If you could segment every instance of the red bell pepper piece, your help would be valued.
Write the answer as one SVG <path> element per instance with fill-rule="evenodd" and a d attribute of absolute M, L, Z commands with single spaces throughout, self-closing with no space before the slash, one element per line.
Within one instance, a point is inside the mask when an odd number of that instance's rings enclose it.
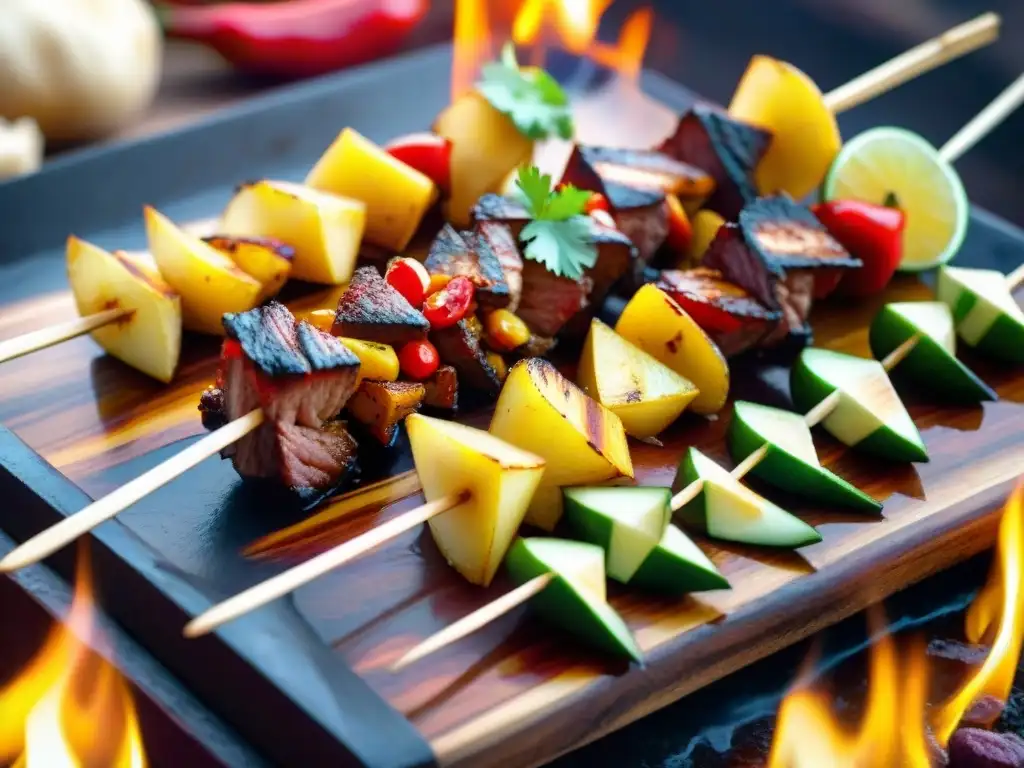
<path fill-rule="evenodd" d="M 290 77 L 313 76 L 375 59 L 393 53 L 426 12 L 429 0 L 280 0 L 276 2 L 233 2 L 210 5 L 158 5 L 157 12 L 168 37 L 192 40 L 208 44 L 238 68 L 257 74 Z"/>
<path fill-rule="evenodd" d="M 423 306 L 422 313 L 433 329 L 442 329 L 456 324 L 468 314 L 473 303 L 475 290 L 472 282 L 464 276 L 456 276 L 451 279 L 444 288 L 428 296 Z"/>
<path fill-rule="evenodd" d="M 815 205 L 812 210 L 829 232 L 855 257 L 863 261 L 863 266 L 855 270 L 847 270 L 839 285 L 838 292 L 846 296 L 865 297 L 881 292 L 891 279 L 902 258 L 905 215 L 900 209 L 854 200 L 834 200 Z"/>
<path fill-rule="evenodd" d="M 383 147 L 392 156 L 424 174 L 434 182 L 445 196 L 450 193 L 451 179 L 451 160 L 452 144 L 450 140 L 433 133 L 423 132 L 411 134 L 393 140 Z"/>

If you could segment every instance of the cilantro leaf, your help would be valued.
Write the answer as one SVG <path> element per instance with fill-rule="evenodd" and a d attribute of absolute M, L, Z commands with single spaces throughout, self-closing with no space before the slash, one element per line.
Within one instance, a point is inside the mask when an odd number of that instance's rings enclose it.
<path fill-rule="evenodd" d="M 492 62 L 482 67 L 482 80 L 476 84 L 477 91 L 483 95 L 493 107 L 510 118 L 522 134 L 532 139 L 544 139 L 554 134 L 566 140 L 572 137 L 574 130 L 568 97 L 555 79 L 543 69 L 521 69 L 516 61 L 514 46 L 510 43 L 504 47 L 500 62 Z"/>
<path fill-rule="evenodd" d="M 532 218 L 520 235 L 520 240 L 525 244 L 524 256 L 544 265 L 546 269 L 554 274 L 572 279 L 580 279 L 585 270 L 596 263 L 598 252 L 592 237 L 589 220 L 581 213 L 591 193 L 568 186 L 556 191 L 552 190 L 551 177 L 540 172 L 534 165 L 519 168 L 517 183 L 522 195 L 524 205 Z"/>

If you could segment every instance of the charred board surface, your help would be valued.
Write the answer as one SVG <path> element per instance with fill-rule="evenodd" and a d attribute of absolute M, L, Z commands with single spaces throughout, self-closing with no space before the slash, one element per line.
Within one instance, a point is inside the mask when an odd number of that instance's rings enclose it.
<path fill-rule="evenodd" d="M 741 287 L 724 279 L 720 271 L 704 267 L 687 270 L 662 270 L 657 284 L 672 297 L 708 334 L 727 357 L 737 355 L 763 342 L 778 326 L 782 316 L 781 311 L 770 309 Z"/>
<path fill-rule="evenodd" d="M 454 325 L 446 328 L 432 331 L 430 339 L 437 349 L 440 357 L 443 362 L 454 367 L 458 374 L 459 380 L 468 387 L 490 398 L 496 397 L 502 385 L 498 374 L 488 361 L 481 340 L 479 325 L 464 319 Z"/>
<path fill-rule="evenodd" d="M 707 207 L 718 213 L 728 221 L 734 221 L 744 206 L 757 198 L 757 190 L 753 180 L 753 171 L 769 147 L 772 137 L 769 132 L 731 118 L 723 111 L 707 105 L 696 105 L 682 116 L 674 133 L 662 143 L 660 150 L 676 160 L 693 165 L 709 173 L 715 183 L 715 190 L 707 201 Z"/>
<path fill-rule="evenodd" d="M 501 268 L 508 291 L 509 300 L 506 308 L 514 312 L 518 306 L 522 295 L 522 280 L 523 262 L 516 239 L 510 227 L 498 221 L 481 221 L 476 224 L 475 234 L 480 248 L 487 248 L 493 254 Z"/>
<path fill-rule="evenodd" d="M 409 304 L 402 295 L 383 279 L 376 267 L 366 266 L 356 270 L 347 289 L 339 299 L 335 321 L 332 331 L 335 335 L 355 338 L 398 346 L 409 341 L 425 338 L 430 325 L 423 315 Z"/>
<path fill-rule="evenodd" d="M 487 239 L 480 238 L 473 232 L 458 232 L 449 224 L 445 224 L 431 245 L 424 266 L 430 274 L 466 277 L 475 285 L 477 299 L 481 305 L 497 308 L 507 307 L 510 300 L 510 292 L 501 263 Z"/>

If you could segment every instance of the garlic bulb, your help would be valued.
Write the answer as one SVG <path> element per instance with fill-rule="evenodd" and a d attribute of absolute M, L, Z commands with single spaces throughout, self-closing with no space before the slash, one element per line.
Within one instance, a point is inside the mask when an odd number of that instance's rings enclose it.
<path fill-rule="evenodd" d="M 0 180 L 10 177 L 37 171 L 42 162 L 44 143 L 42 134 L 34 119 L 24 117 L 9 123 L 0 117 Z"/>
<path fill-rule="evenodd" d="M 35 118 L 48 139 L 69 140 L 89 139 L 109 132 L 149 105 L 158 84 L 162 52 L 162 36 L 152 8 L 143 0 L 0 0 L 0 116 L 12 119 L 25 116 Z"/>

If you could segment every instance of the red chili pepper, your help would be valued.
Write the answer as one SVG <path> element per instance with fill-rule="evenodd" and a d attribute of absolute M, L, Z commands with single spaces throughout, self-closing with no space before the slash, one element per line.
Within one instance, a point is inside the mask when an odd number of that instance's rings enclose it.
<path fill-rule="evenodd" d="M 452 142 L 434 133 L 424 132 L 403 136 L 389 142 L 384 148 L 392 156 L 424 174 L 433 181 L 443 193 L 448 194 L 450 190 Z"/>
<path fill-rule="evenodd" d="M 424 266 L 413 258 L 404 257 L 395 259 L 388 267 L 384 279 L 403 296 L 414 308 L 419 309 L 422 305 L 427 293 L 431 278 Z"/>
<path fill-rule="evenodd" d="M 425 380 L 434 374 L 439 367 L 440 363 L 438 352 L 431 342 L 423 339 L 406 343 L 399 351 L 398 355 L 401 372 L 408 378 L 419 381 Z"/>
<path fill-rule="evenodd" d="M 209 5 L 158 5 L 157 12 L 168 37 L 192 40 L 209 44 L 236 67 L 254 73 L 290 77 L 312 76 L 372 60 L 394 52 L 411 29 L 421 20 L 427 9 L 428 0 L 290 0 L 267 3 L 244 2 Z"/>
<path fill-rule="evenodd" d="M 452 326 L 464 318 L 468 313 L 474 297 L 474 286 L 468 278 L 462 276 L 458 276 L 451 279 L 444 288 L 430 295 L 424 303 L 422 311 L 424 316 L 435 330 Z"/>
<path fill-rule="evenodd" d="M 834 237 L 855 257 L 864 262 L 860 269 L 846 271 L 839 285 L 838 292 L 850 296 L 865 297 L 881 292 L 891 279 L 902 258 L 905 221 L 904 213 L 896 208 L 854 200 L 836 200 L 822 203 L 813 207 L 813 212 Z"/>

